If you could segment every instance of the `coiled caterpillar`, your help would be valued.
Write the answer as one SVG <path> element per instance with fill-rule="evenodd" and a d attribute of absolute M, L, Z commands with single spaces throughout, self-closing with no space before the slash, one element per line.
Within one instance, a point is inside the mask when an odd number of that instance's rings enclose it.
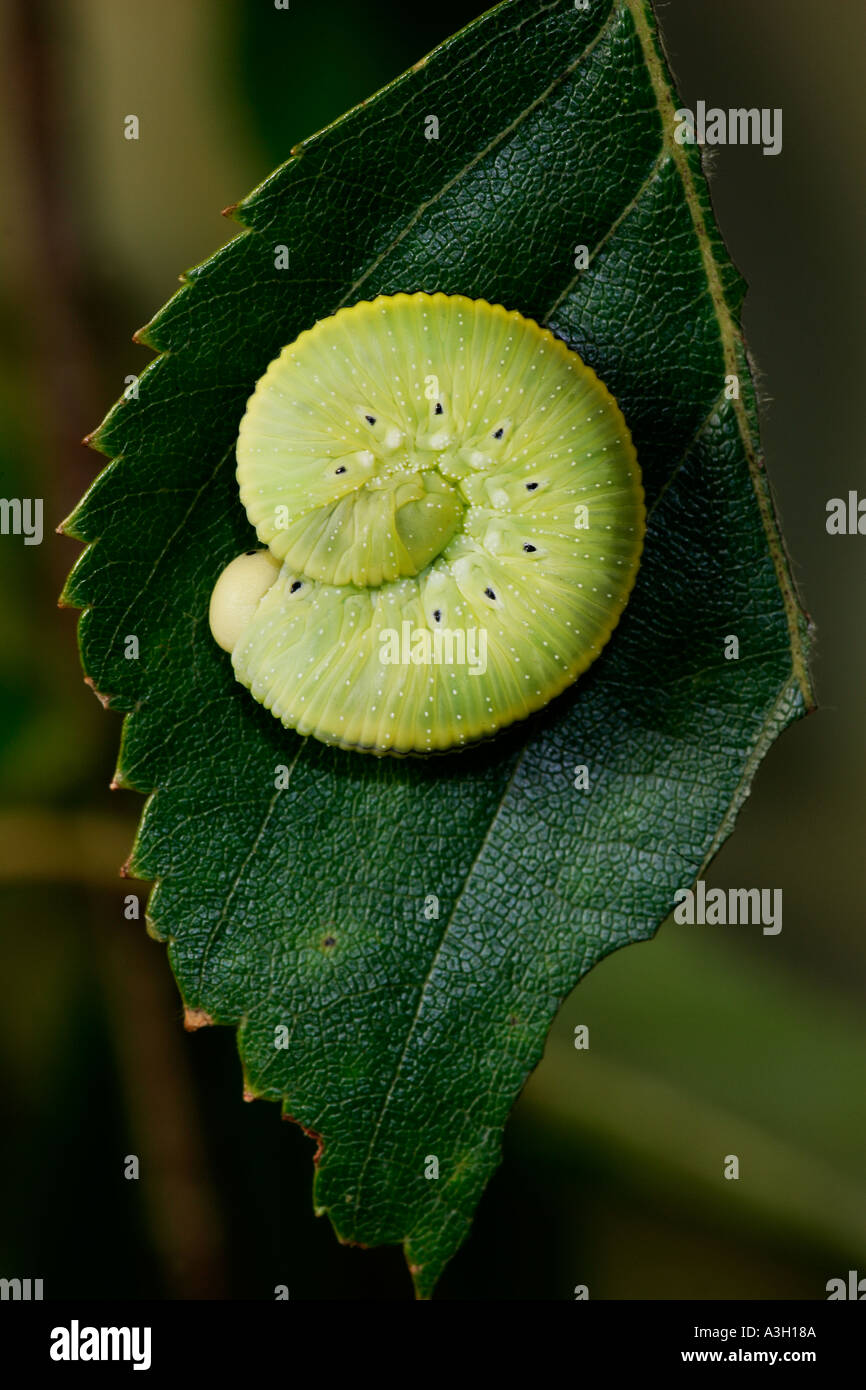
<path fill-rule="evenodd" d="M 477 741 L 538 710 L 569 686 L 597 656 L 621 616 L 635 579 L 646 525 L 640 471 L 628 428 L 613 397 L 579 356 L 549 332 L 516 311 L 459 296 L 417 293 L 385 296 L 338 311 L 286 346 L 257 383 L 240 426 L 237 475 L 242 503 L 264 549 L 237 558 L 222 573 L 211 596 L 210 623 L 216 641 L 230 653 L 236 677 L 285 725 L 329 743 L 379 754 L 436 753 Z"/>

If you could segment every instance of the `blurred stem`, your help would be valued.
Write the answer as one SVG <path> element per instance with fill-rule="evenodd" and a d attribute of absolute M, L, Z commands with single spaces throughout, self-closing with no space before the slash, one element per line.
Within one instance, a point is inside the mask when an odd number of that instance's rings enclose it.
<path fill-rule="evenodd" d="M 165 1274 L 169 1296 L 181 1299 L 220 1298 L 226 1296 L 222 1225 L 208 1169 L 207 1156 L 196 1126 L 196 1096 L 189 1068 L 186 1035 L 182 1032 L 179 1002 L 163 950 L 147 937 L 141 921 L 125 921 L 120 910 L 123 896 L 134 892 L 144 904 L 140 882 L 128 878 L 113 897 L 117 921 L 107 919 L 105 888 L 128 855 L 134 834 L 134 822 L 98 814 L 62 814 L 24 810 L 0 814 L 0 882 L 42 881 L 83 884 L 102 891 L 93 895 L 92 925 L 94 966 L 101 978 L 130 1127 L 130 1145 L 140 1160 L 140 1181 L 150 1216 L 150 1228 Z"/>
<path fill-rule="evenodd" d="M 22 207 L 18 210 L 27 234 L 16 238 L 19 259 L 17 287 L 22 320 L 27 326 L 31 341 L 22 345 L 32 379 L 32 398 L 47 406 L 35 426 L 43 431 L 49 463 L 46 479 L 47 508 L 55 526 L 90 480 L 93 471 L 79 441 L 97 419 L 96 369 L 82 303 L 87 264 L 79 242 L 78 204 L 68 183 L 71 164 L 69 145 L 70 123 L 55 69 L 56 30 L 63 22 L 62 10 L 54 5 L 22 0 L 11 0 L 5 61 L 6 109 L 13 142 L 17 148 Z M 50 559 L 58 573 L 52 579 L 56 585 L 68 558 L 53 546 Z"/>
<path fill-rule="evenodd" d="M 57 525 L 93 475 L 79 440 L 97 420 L 94 359 L 84 306 L 89 274 L 79 235 L 79 204 L 70 185 L 70 125 L 56 71 L 57 30 L 64 20 L 61 6 L 10 0 L 4 78 L 21 182 L 20 217 L 27 234 L 17 239 L 16 287 L 29 341 L 19 345 L 29 365 L 31 399 L 48 405 L 31 423 L 43 432 L 43 453 L 49 464 L 44 483 L 48 514 Z M 152 1233 L 164 1267 L 168 1296 L 186 1299 L 223 1297 L 225 1282 L 221 1229 L 204 1150 L 195 1125 L 195 1097 L 180 1026 L 179 1007 L 163 952 L 147 939 L 140 922 L 125 922 L 119 911 L 117 922 L 106 918 L 104 895 L 93 896 L 94 962 L 102 977 L 144 1196 L 150 1211 Z M 131 818 L 25 810 L 0 815 L 0 879 L 75 882 L 104 887 L 127 858 L 134 834 Z M 52 586 L 59 588 L 67 557 L 52 546 L 49 559 Z"/>
<path fill-rule="evenodd" d="M 164 1271 L 169 1297 L 180 1299 L 219 1299 L 227 1296 L 222 1226 L 204 1147 L 196 1125 L 196 1098 L 188 1063 L 177 998 L 163 950 L 147 937 L 140 922 L 109 921 L 103 895 L 94 896 L 93 927 L 95 961 L 102 977 L 134 1149 L 140 1160 L 140 1180 L 150 1215 L 150 1228 Z"/>

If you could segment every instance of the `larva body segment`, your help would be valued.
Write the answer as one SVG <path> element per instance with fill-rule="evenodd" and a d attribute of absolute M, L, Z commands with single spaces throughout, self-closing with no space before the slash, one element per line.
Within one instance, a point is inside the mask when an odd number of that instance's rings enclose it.
<path fill-rule="evenodd" d="M 574 351 L 518 312 L 458 296 L 415 294 L 365 301 L 321 321 L 284 349 L 257 384 L 241 424 L 237 450 L 240 497 L 272 564 L 237 577 L 247 585 L 230 638 L 236 677 L 287 726 L 330 743 L 381 754 L 440 752 L 479 740 L 546 705 L 592 663 L 616 625 L 634 583 L 646 524 L 640 472 L 626 422 L 608 391 Z M 224 605 L 232 600 L 231 565 L 218 582 Z M 250 611 L 250 591 L 275 576 Z"/>

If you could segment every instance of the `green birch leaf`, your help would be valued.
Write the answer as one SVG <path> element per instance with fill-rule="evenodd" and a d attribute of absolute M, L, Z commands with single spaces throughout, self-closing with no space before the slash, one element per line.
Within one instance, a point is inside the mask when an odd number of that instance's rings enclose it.
<path fill-rule="evenodd" d="M 165 943 L 190 1018 L 235 1026 L 248 1093 L 272 1099 L 320 1140 L 313 1199 L 345 1242 L 402 1242 L 419 1296 L 425 1297 L 467 1234 L 475 1207 L 499 1159 L 502 1129 L 564 995 L 607 952 L 651 936 L 730 831 L 762 756 L 782 729 L 810 707 L 806 623 L 792 586 L 759 451 L 755 396 L 738 318 L 744 285 L 726 254 L 712 215 L 698 149 L 674 142 L 675 93 L 643 0 L 592 0 L 585 12 L 569 1 L 513 0 L 480 18 L 383 91 L 307 142 L 235 211 L 245 232 L 197 269 L 138 337 L 160 354 L 142 374 L 138 398 L 118 402 L 92 440 L 110 460 L 65 527 L 87 545 L 68 582 L 64 601 L 81 607 L 80 644 L 87 677 L 125 717 L 116 783 L 149 794 L 130 868 L 156 883 L 149 908 L 150 931 Z M 253 539 L 233 478 L 235 436 L 252 386 L 284 344 L 339 307 L 381 294 L 418 289 L 485 297 L 547 324 L 590 363 L 617 398 L 634 436 L 647 490 L 649 529 L 636 588 L 611 643 L 574 689 L 535 720 L 479 749 L 429 761 L 381 759 L 330 749 L 285 730 L 237 682 L 207 628 L 208 599 L 221 568 Z M 725 659 L 727 636 L 739 637 L 739 660 Z M 589 268 L 575 269 L 575 247 L 589 248 Z M 588 768 L 589 791 L 575 787 L 576 767 Z M 276 269 L 278 247 L 289 248 L 289 270 Z"/>

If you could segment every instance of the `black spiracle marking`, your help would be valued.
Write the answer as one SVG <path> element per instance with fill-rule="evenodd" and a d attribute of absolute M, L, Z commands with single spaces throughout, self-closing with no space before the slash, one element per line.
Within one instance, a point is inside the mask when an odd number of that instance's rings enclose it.
<path fill-rule="evenodd" d="M 299 590 L 302 586 L 302 581 L 296 580 L 291 584 L 290 589 L 290 593 L 294 593 Z"/>

